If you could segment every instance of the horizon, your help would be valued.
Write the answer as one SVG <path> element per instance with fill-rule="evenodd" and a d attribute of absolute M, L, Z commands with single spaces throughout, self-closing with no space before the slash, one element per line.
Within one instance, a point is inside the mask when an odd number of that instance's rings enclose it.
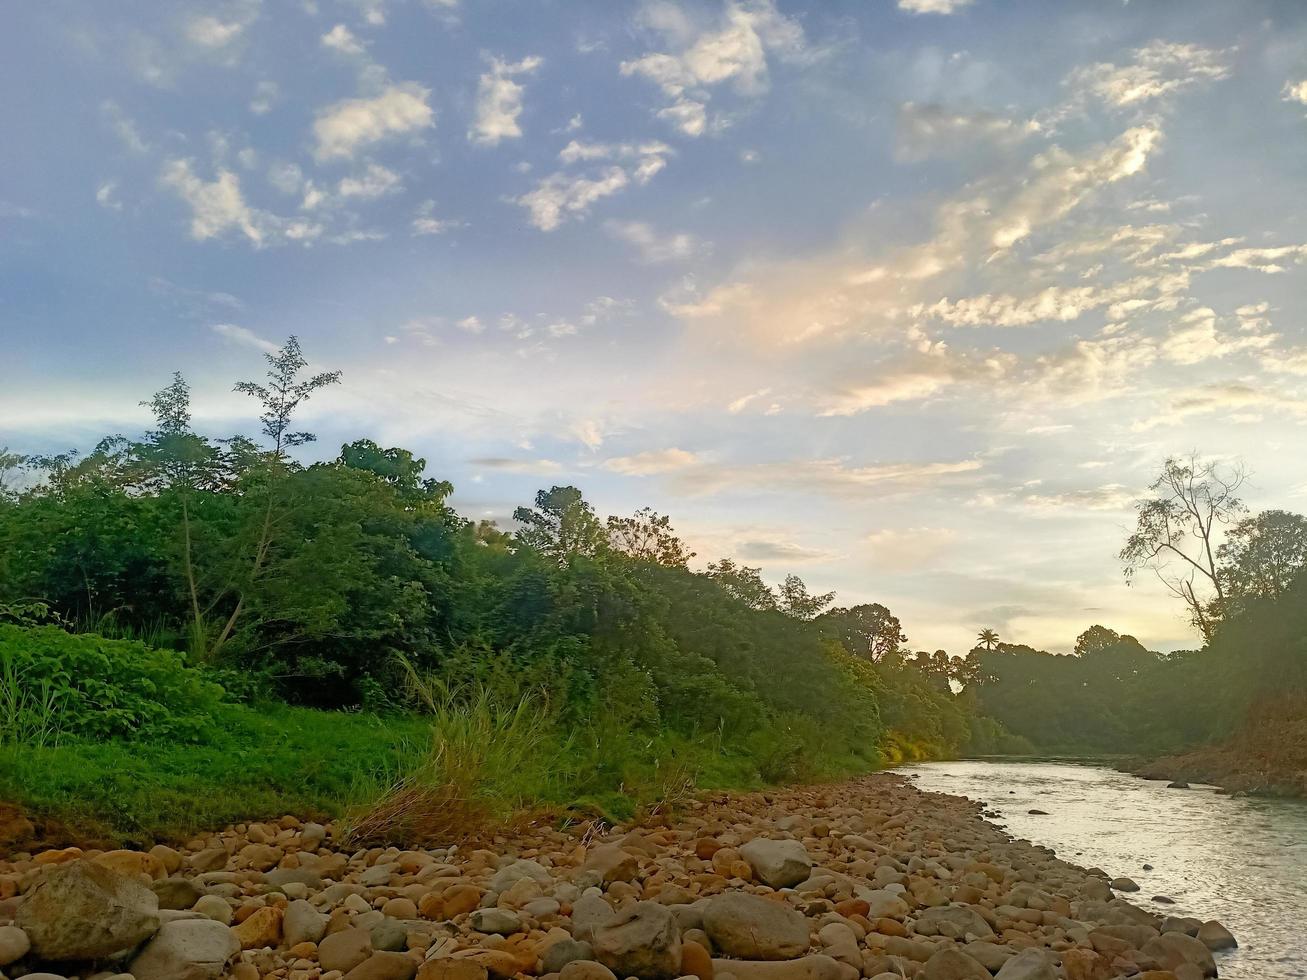
<path fill-rule="evenodd" d="M 1011 642 L 1064 653 L 1095 622 L 1167 652 L 1201 644 L 1162 586 L 1146 578 L 1127 588 L 1117 559 L 1140 495 L 1169 454 L 1246 460 L 1250 508 L 1302 510 L 1307 478 L 1292 450 L 1307 423 L 1307 340 L 1300 297 L 1307 238 L 1298 186 L 1307 121 L 1307 12 L 1282 3 L 1053 4 L 983 0 L 515 5 L 517 19 L 457 0 L 323 0 L 283 6 L 239 0 L 131 17 L 60 2 L 19 10 L 4 42 L 11 90 L 33 93 L 1 109 L 14 140 L 0 159 L 6 373 L 0 443 L 21 452 L 58 451 L 147 426 L 141 402 L 180 370 L 194 386 L 197 430 L 215 435 L 254 431 L 256 408 L 230 386 L 263 373 L 261 354 L 296 333 L 315 368 L 343 370 L 343 383 L 305 406 L 314 460 L 359 436 L 410 449 L 453 486 L 456 510 L 503 524 L 543 486 L 575 484 L 601 513 L 666 512 L 701 564 L 725 556 L 853 602 L 883 602 L 901 619 L 913 649 L 969 650 L 984 626 Z"/>

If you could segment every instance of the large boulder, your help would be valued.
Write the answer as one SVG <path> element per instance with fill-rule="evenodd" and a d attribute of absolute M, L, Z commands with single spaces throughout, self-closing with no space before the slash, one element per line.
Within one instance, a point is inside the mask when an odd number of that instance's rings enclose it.
<path fill-rule="evenodd" d="M 981 938 L 993 935 L 993 930 L 983 916 L 972 907 L 963 905 L 934 907 L 924 910 L 916 917 L 915 930 L 921 936 L 942 936 L 960 941 L 968 936 Z"/>
<path fill-rule="evenodd" d="M 794 887 L 809 877 L 813 863 L 802 843 L 797 840 L 756 838 L 740 848 L 740 854 L 749 865 L 755 877 L 772 888 Z"/>
<path fill-rule="evenodd" d="M 1204 977 L 1217 977 L 1217 969 L 1211 952 L 1205 944 L 1198 939 L 1179 932 L 1171 932 L 1162 934 L 1149 940 L 1142 948 L 1141 952 L 1156 961 L 1161 968 L 1173 972 L 1185 964 L 1191 964 L 1201 970 Z"/>
<path fill-rule="evenodd" d="M 721 959 L 712 959 L 713 973 L 718 976 L 731 975 L 740 980 L 856 980 L 856 971 L 824 954 L 814 954 L 787 961 L 756 961 Z"/>
<path fill-rule="evenodd" d="M 926 963 L 922 975 L 923 980 L 989 980 L 990 972 L 977 960 L 953 947 L 945 947 L 932 955 Z"/>
<path fill-rule="evenodd" d="M 1029 948 L 1022 951 L 1007 961 L 996 975 L 996 980 L 1058 980 L 1059 974 L 1048 954 L 1043 949 Z"/>
<path fill-rule="evenodd" d="M 1213 951 L 1217 951 L 1235 948 L 1239 945 L 1233 934 L 1218 921 L 1211 920 L 1202 924 L 1197 931 L 1196 938 Z"/>
<path fill-rule="evenodd" d="M 674 915 L 666 906 L 643 900 L 622 910 L 610 921 L 594 929 L 592 943 L 596 959 L 620 977 L 638 977 L 642 980 L 670 980 L 680 975 L 681 955 L 679 931 Z"/>
<path fill-rule="evenodd" d="M 548 870 L 535 861 L 519 859 L 498 870 L 489 883 L 490 890 L 497 893 L 501 893 L 505 891 L 518 881 L 524 878 L 530 878 L 543 885 L 551 885 L 552 879 Z"/>
<path fill-rule="evenodd" d="M 751 960 L 783 960 L 796 958 L 807 952 L 810 941 L 809 921 L 799 912 L 777 902 L 742 892 L 730 892 L 709 899 L 703 912 L 703 926 L 715 949 L 728 956 Z"/>
<path fill-rule="evenodd" d="M 38 958 L 50 961 L 101 959 L 138 946 L 157 932 L 160 924 L 157 896 L 142 882 L 90 861 L 80 860 L 46 870 L 46 876 L 19 907 L 15 923 L 26 933 Z"/>
<path fill-rule="evenodd" d="M 131 963 L 130 972 L 138 980 L 216 980 L 223 975 L 226 965 L 239 951 L 240 945 L 230 929 L 219 922 L 206 918 L 176 920 L 165 923 Z"/>

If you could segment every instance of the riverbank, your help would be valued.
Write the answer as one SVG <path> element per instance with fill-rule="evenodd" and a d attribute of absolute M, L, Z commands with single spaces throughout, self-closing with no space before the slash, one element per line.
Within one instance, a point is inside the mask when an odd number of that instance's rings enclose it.
<path fill-rule="evenodd" d="M 1093 980 L 1154 969 L 1148 980 L 1188 980 L 1216 973 L 1209 947 L 1223 945 L 1223 930 L 1193 921 L 1165 921 L 1114 896 L 1107 876 L 1060 861 L 1050 850 L 1012 839 L 980 816 L 980 805 L 958 797 L 918 792 L 900 775 L 878 774 L 836 784 L 692 799 L 637 826 L 530 827 L 477 842 L 403 851 L 344 840 L 342 827 L 291 818 L 199 835 L 177 848 L 99 853 L 65 850 L 12 854 L 0 866 L 0 920 L 18 924 L 0 928 L 0 969 L 53 969 L 53 976 L 89 977 L 95 968 L 71 966 L 83 957 L 115 955 L 136 980 L 188 977 L 465 980 L 561 974 L 560 980 L 665 979 L 692 975 L 707 980 L 854 980 L 858 977 L 981 980 L 996 972 L 1002 978 Z"/>

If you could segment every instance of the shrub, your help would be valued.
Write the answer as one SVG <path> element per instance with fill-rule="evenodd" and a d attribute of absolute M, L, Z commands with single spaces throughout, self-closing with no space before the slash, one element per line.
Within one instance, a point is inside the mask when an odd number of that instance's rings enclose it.
<path fill-rule="evenodd" d="M 4 705 L 25 705 L 27 710 L 16 709 L 11 716 L 43 717 L 43 742 L 67 736 L 95 739 L 121 738 L 197 740 L 205 736 L 214 709 L 223 701 L 224 690 L 185 665 L 183 656 L 175 651 L 152 649 L 138 641 L 109 639 L 95 634 L 71 634 L 52 626 L 25 628 L 0 624 L 0 674 Z M 37 736 L 19 726 L 14 729 L 10 740 L 30 742 Z"/>

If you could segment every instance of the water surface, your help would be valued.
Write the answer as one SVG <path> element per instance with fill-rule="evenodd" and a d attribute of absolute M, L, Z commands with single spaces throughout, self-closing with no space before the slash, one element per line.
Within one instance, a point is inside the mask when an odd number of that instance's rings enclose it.
<path fill-rule="evenodd" d="M 900 767 L 920 789 L 967 796 L 1002 814 L 992 818 L 1014 836 L 1053 848 L 1062 859 L 1136 880 L 1142 891 L 1124 897 L 1154 912 L 1221 920 L 1238 938 L 1240 949 L 1216 955 L 1221 977 L 1236 980 L 1304 980 L 1307 976 L 1307 802 L 1217 795 L 1212 788 L 1168 789 L 1164 782 L 1148 781 L 1099 766 L 1053 762 L 963 761 Z M 1153 896 L 1169 896 L 1175 905 L 1154 902 Z M 1031 809 L 1046 810 L 1048 816 L 1029 815 Z"/>

